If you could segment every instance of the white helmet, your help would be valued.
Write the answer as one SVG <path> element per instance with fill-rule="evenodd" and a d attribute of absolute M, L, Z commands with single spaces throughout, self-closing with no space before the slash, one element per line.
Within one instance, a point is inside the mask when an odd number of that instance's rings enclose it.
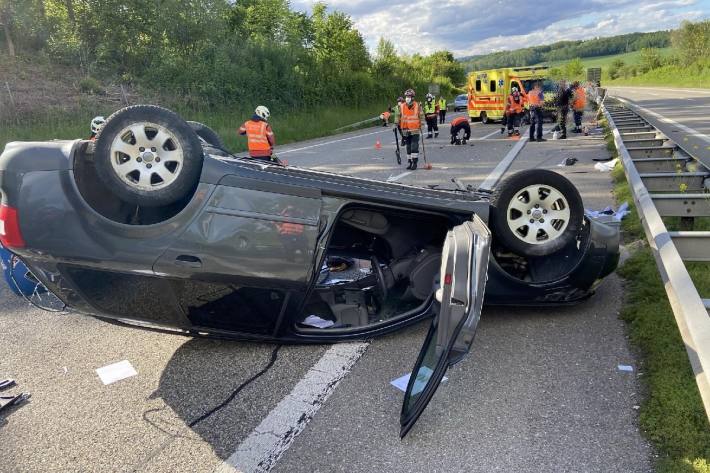
<path fill-rule="evenodd" d="M 517 86 L 513 86 L 512 88 L 512 92 L 518 92 L 518 88 Z"/>
<path fill-rule="evenodd" d="M 105 124 L 106 122 L 105 118 L 102 116 L 97 116 L 92 119 L 91 124 L 91 131 L 93 134 L 97 134 Z"/>
<path fill-rule="evenodd" d="M 266 120 L 270 117 L 270 113 L 267 107 L 261 105 L 256 108 L 255 113 L 256 115 L 265 120 Z"/>
<path fill-rule="evenodd" d="M 433 100 L 434 98 L 434 96 L 430 93 L 429 92 L 426 96 L 426 100 L 429 101 Z"/>

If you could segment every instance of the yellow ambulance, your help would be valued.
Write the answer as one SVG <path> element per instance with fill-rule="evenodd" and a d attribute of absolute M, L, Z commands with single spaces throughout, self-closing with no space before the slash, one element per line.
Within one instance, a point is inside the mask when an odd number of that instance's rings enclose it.
<path fill-rule="evenodd" d="M 471 72 L 468 77 L 468 112 L 472 122 L 479 120 L 484 123 L 494 120 L 501 120 L 504 114 L 506 100 L 511 91 L 513 86 L 517 86 L 519 90 L 527 92 L 532 89 L 534 81 L 543 81 L 543 89 L 546 95 L 553 93 L 554 83 L 550 80 L 548 66 L 532 66 L 525 67 L 504 68 Z"/>

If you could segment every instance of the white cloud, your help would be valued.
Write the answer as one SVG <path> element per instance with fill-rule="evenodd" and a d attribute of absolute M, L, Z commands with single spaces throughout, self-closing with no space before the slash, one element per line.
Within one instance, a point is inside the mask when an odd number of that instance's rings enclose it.
<path fill-rule="evenodd" d="M 329 7 L 348 13 L 373 52 L 380 37 L 384 37 L 392 41 L 401 53 L 428 53 L 446 48 L 459 56 L 463 56 L 550 43 L 555 41 L 585 39 L 641 31 L 652 31 L 675 28 L 683 20 L 697 20 L 710 17 L 710 0 L 657 0 L 652 3 L 642 4 L 634 0 L 589 0 L 573 3 L 568 0 L 553 0 L 541 5 L 527 3 L 522 10 L 512 7 L 508 1 L 498 0 L 332 0 L 327 2 Z M 309 11 L 316 0 L 296 0 L 291 2 L 294 9 Z"/>

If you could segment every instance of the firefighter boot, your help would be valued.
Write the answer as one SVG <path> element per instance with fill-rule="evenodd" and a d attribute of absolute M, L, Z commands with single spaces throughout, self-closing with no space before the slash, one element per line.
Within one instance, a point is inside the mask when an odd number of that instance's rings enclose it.
<path fill-rule="evenodd" d="M 413 158 L 412 163 L 413 161 L 413 164 L 411 168 L 411 170 L 417 170 L 418 158 Z"/>
<path fill-rule="evenodd" d="M 412 159 L 408 157 L 408 164 L 406 168 L 407 170 L 411 170 L 413 165 L 413 163 Z"/>

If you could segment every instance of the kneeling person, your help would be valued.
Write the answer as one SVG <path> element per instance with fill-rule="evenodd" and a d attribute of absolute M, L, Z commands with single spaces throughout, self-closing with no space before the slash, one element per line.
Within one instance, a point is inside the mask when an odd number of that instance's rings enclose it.
<path fill-rule="evenodd" d="M 451 144 L 461 145 L 466 143 L 469 138 L 470 140 L 471 130 L 467 117 L 457 117 L 451 121 L 451 126 L 450 130 L 451 136 Z M 463 140 L 459 136 L 462 130 L 463 132 Z"/>
<path fill-rule="evenodd" d="M 262 160 L 272 162 L 278 162 L 278 160 L 272 156 L 275 143 L 275 137 L 270 125 L 267 123 L 270 116 L 269 110 L 264 106 L 258 106 L 255 111 L 255 114 L 239 128 L 238 133 L 247 136 L 249 154 L 252 159 Z"/>

